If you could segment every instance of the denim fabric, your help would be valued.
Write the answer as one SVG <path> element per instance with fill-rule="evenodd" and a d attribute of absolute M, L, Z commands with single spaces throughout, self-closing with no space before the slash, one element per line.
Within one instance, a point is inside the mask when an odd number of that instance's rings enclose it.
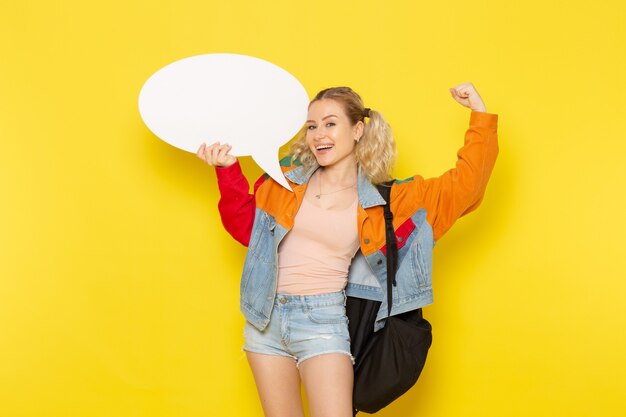
<path fill-rule="evenodd" d="M 275 301 L 277 281 L 277 254 L 278 246 L 288 230 L 276 222 L 274 217 L 257 207 L 255 218 L 240 284 L 241 298 L 241 310 L 248 321 L 259 330 L 263 330 L 269 321 Z M 426 211 L 421 207 L 412 215 L 402 233 L 398 232 L 398 238 L 402 240 L 398 255 L 397 285 L 394 289 L 392 315 L 398 314 L 425 306 L 433 302 L 432 285 L 432 250 L 435 244 L 431 225 L 426 220 Z M 386 278 L 386 259 L 383 251 L 379 250 L 366 257 L 359 251 L 353 260 L 350 268 L 346 290 L 347 295 L 366 299 L 376 300 L 382 303 L 377 316 L 376 330 L 382 328 L 387 315 Z M 386 204 L 376 187 L 372 185 L 360 169 L 357 188 L 360 207 L 365 208 Z M 313 171 L 305 173 L 302 166 L 285 173 L 286 178 L 300 185 L 307 181 Z"/>
<path fill-rule="evenodd" d="M 350 350 L 350 340 L 345 309 L 346 297 L 344 291 L 315 295 L 301 295 L 277 294 L 269 323 L 261 332 L 247 321 L 244 328 L 244 350 L 257 353 L 290 357 L 297 361 L 297 366 L 304 360 L 323 354 L 332 353 L 342 353 L 348 355 L 354 363 Z"/>

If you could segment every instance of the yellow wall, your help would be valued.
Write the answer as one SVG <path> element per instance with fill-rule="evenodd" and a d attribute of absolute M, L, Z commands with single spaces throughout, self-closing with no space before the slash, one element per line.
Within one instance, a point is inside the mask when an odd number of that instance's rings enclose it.
<path fill-rule="evenodd" d="M 60 1 L 3 2 L 0 28 L 0 415 L 9 417 L 262 416 L 255 388 L 241 349 L 243 320 L 238 310 L 238 278 L 245 251 L 223 231 L 216 208 L 218 196 L 213 171 L 194 157 L 157 140 L 142 123 L 136 105 L 141 84 L 156 70 L 180 58 L 203 53 L 230 52 L 259 56 L 295 74 L 311 94 L 324 87 L 349 84 L 362 94 L 368 106 L 383 112 L 395 128 L 400 155 L 395 176 L 437 175 L 452 165 L 470 114 L 450 98 L 447 88 L 468 80 L 475 84 L 491 112 L 500 114 L 501 153 L 481 209 L 461 221 L 439 242 L 435 251 L 435 304 L 425 310 L 434 327 L 434 341 L 427 366 L 416 387 L 379 416 L 623 416 L 626 393 L 626 285 L 624 169 L 621 162 L 626 151 L 626 7 L 622 1 L 447 1 L 442 3 L 409 1 L 240 1 Z M 252 180 L 261 174 L 248 157 L 243 165 Z"/>

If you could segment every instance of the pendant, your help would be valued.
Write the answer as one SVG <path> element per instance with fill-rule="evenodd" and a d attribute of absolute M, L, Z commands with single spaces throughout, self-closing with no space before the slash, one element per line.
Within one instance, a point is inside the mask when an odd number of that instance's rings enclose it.
<path fill-rule="evenodd" d="M 318 194 L 314 196 L 318 199 L 320 199 L 321 196 L 322 195 Z"/>

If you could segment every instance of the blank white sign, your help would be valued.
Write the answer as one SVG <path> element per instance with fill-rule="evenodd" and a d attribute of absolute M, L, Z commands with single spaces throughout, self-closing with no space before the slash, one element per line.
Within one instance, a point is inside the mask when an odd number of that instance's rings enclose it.
<path fill-rule="evenodd" d="M 178 148 L 195 153 L 202 143 L 212 144 L 217 141 L 232 145 L 231 154 L 235 156 L 251 155 L 257 164 L 276 181 L 288 189 L 290 188 L 279 166 L 278 149 L 292 138 L 302 127 L 306 119 L 309 99 L 305 89 L 296 78 L 278 66 L 258 58 L 235 54 L 206 54 L 186 58 L 167 65 L 151 76 L 142 87 L 139 97 L 139 109 L 141 116 L 148 127 L 157 137 Z"/>

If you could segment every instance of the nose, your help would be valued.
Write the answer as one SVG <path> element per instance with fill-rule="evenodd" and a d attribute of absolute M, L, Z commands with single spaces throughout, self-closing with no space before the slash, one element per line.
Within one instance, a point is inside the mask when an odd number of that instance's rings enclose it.
<path fill-rule="evenodd" d="M 314 138 L 315 140 L 319 140 L 323 138 L 325 135 L 324 127 L 320 126 L 318 126 L 315 130 Z"/>

